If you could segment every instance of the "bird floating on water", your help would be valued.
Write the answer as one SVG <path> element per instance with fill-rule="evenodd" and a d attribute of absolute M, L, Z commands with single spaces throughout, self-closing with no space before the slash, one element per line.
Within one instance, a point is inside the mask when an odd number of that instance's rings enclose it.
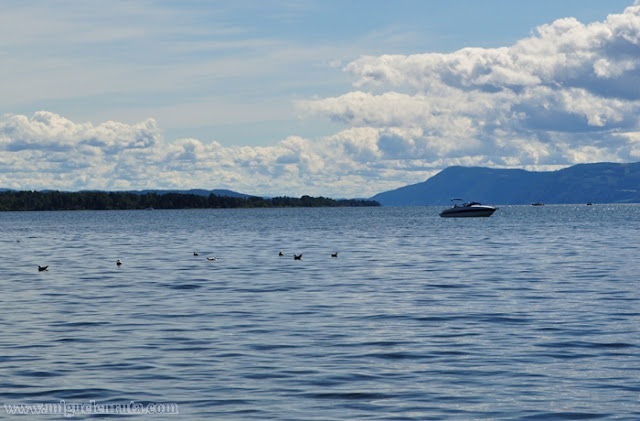
<path fill-rule="evenodd" d="M 284 256 L 284 255 L 283 251 L 280 251 L 279 254 L 279 256 Z"/>
<path fill-rule="evenodd" d="M 198 256 L 199 255 L 197 251 L 194 251 L 193 254 L 194 256 Z"/>
<path fill-rule="evenodd" d="M 331 257 L 337 258 L 338 256 L 338 252 L 334 252 L 336 253 L 331 253 Z"/>
<path fill-rule="evenodd" d="M 211 256 L 206 258 L 208 259 L 206 260 L 213 261 L 217 260 L 217 257 L 213 256 Z"/>
<path fill-rule="evenodd" d="M 119 258 L 116 263 L 118 265 L 116 266 L 121 266 L 122 264 L 121 260 Z"/>
<path fill-rule="evenodd" d="M 39 271 L 44 271 L 48 270 L 48 265 L 44 266 L 39 265 L 38 268 Z"/>
<path fill-rule="evenodd" d="M 302 258 L 302 254 L 296 255 L 295 253 L 294 256 L 294 260 L 301 260 Z"/>

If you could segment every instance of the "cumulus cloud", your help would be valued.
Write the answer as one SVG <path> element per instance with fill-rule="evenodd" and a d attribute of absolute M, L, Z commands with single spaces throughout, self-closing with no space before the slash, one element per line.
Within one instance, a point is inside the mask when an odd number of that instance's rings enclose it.
<path fill-rule="evenodd" d="M 153 119 L 130 125 L 116 122 L 108 122 L 97 125 L 90 123 L 75 123 L 51 112 L 41 111 L 30 116 L 6 115 L 0 119 L 0 185 L 10 188 L 57 189 L 65 190 L 96 189 L 122 190 L 148 188 L 228 188 L 254 194 L 326 194 L 325 171 L 331 172 L 331 154 L 323 152 L 323 143 L 318 144 L 308 139 L 294 136 L 285 139 L 271 147 L 223 147 L 218 142 L 204 143 L 196 139 L 180 139 L 169 142 L 164 140 Z"/>
<path fill-rule="evenodd" d="M 343 69 L 353 78 L 353 90 L 338 96 L 296 102 L 302 115 L 322 116 L 341 123 L 346 129 L 317 140 L 292 135 L 270 146 L 242 146 L 226 147 L 215 141 L 206 142 L 196 139 L 164 139 L 153 118 L 132 125 L 113 121 L 98 124 L 74 122 L 54 113 L 43 111 L 30 115 L 6 115 L 0 119 L 0 186 L 13 188 L 106 189 L 175 188 L 227 188 L 253 194 L 324 195 L 335 197 L 366 197 L 382 191 L 423 180 L 449 165 L 476 165 L 547 170 L 583 162 L 606 161 L 636 161 L 640 155 L 640 2 L 617 14 L 610 15 L 605 21 L 586 24 L 569 17 L 537 28 L 529 37 L 502 48 L 466 48 L 446 54 L 433 54 L 363 56 L 348 63 Z"/>
<path fill-rule="evenodd" d="M 604 21 L 586 25 L 573 18 L 565 18 L 537 28 L 535 33 L 511 46 L 491 49 L 467 48 L 447 54 L 433 54 L 364 56 L 348 64 L 344 69 L 354 77 L 355 91 L 337 97 L 300 102 L 301 109 L 358 127 L 376 128 L 378 139 L 374 143 L 367 134 L 368 143 L 378 145 L 370 154 L 381 160 L 413 157 L 423 161 L 425 169 L 470 158 L 482 165 L 542 169 L 598 160 L 628 161 L 637 158 L 637 146 L 619 133 L 634 133 L 640 131 L 640 4 L 627 7 L 623 13 L 611 15 Z M 422 129 L 397 131 L 390 137 L 391 128 Z"/>

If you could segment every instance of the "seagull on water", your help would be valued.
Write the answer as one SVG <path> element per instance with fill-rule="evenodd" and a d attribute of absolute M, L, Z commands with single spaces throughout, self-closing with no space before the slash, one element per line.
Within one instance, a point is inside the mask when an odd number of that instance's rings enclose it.
<path fill-rule="evenodd" d="M 301 260 L 302 258 L 302 254 L 296 255 L 295 253 L 294 256 L 294 260 Z"/>
<path fill-rule="evenodd" d="M 39 265 L 38 268 L 39 271 L 44 271 L 48 270 L 48 265 L 44 266 Z"/>
<path fill-rule="evenodd" d="M 121 260 L 119 258 L 116 263 L 118 265 L 116 266 L 121 266 L 122 264 Z"/>
<path fill-rule="evenodd" d="M 206 260 L 213 261 L 217 260 L 217 257 L 213 256 L 211 256 L 206 258 L 208 259 Z"/>

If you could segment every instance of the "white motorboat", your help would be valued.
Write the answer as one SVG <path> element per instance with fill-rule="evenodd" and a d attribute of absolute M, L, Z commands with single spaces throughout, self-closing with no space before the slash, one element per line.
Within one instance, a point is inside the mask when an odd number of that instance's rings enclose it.
<path fill-rule="evenodd" d="M 463 202 L 462 199 L 452 199 L 450 200 L 455 203 L 453 207 L 445 210 L 440 213 L 440 217 L 489 217 L 496 211 L 497 207 L 482 204 L 478 202 Z"/>

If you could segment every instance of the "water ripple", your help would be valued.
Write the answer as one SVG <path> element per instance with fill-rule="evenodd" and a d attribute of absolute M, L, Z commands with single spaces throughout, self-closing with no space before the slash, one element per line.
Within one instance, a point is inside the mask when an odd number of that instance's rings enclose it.
<path fill-rule="evenodd" d="M 208 210 L 189 211 L 2 213 L 5 240 L 0 240 L 0 253 L 11 265 L 0 266 L 0 327 L 0 395 L 5 404 L 36 402 L 177 403 L 185 419 L 351 420 L 534 419 L 640 419 L 640 291 L 637 287 L 640 205 L 615 205 L 590 209 L 564 206 L 504 207 L 488 220 L 443 221 L 432 208 Z M 49 271 L 37 272 L 38 264 L 49 264 Z M 294 261 L 292 253 L 303 253 L 303 260 Z M 76 420 L 101 416 L 77 414 Z M 215 262 L 205 260 L 207 255 L 219 256 Z M 156 419 L 176 419 L 167 413 Z"/>

